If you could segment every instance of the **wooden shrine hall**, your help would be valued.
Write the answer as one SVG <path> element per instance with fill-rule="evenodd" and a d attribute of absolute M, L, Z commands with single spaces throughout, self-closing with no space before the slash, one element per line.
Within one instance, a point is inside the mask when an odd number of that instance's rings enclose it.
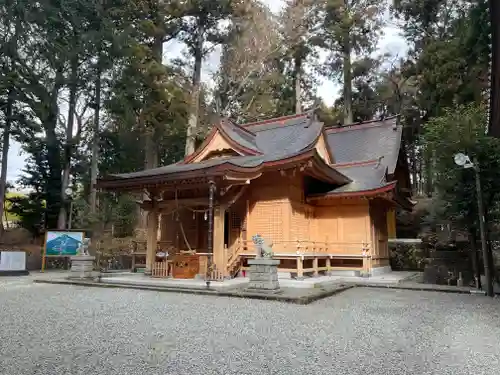
<path fill-rule="evenodd" d="M 252 235 L 259 234 L 272 246 L 275 258 L 280 260 L 279 272 L 298 278 L 336 273 L 370 275 L 390 271 L 388 237 L 395 237 L 395 211 L 397 207 L 410 210 L 412 206 L 407 160 L 401 146 L 402 127 L 398 125 L 396 117 L 338 127 L 327 128 L 318 119 L 314 110 L 306 113 L 240 125 L 225 119 L 215 124 L 204 142 L 195 152 L 176 164 L 137 172 L 105 176 L 97 182 L 100 189 L 136 193 L 146 192 L 148 197 L 140 205 L 148 212 L 147 231 L 146 274 L 158 277 L 191 278 L 199 276 L 217 280 L 244 275 L 247 269 L 247 261 L 255 256 L 255 249 L 251 241 Z"/>

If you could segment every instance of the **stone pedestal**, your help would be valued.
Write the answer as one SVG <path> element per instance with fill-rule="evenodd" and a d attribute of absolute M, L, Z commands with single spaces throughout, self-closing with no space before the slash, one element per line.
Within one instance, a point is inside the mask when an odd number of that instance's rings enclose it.
<path fill-rule="evenodd" d="M 280 288 L 278 280 L 278 266 L 280 262 L 279 260 L 264 258 L 258 258 L 247 261 L 250 266 L 249 275 L 250 281 L 247 289 L 252 291 L 267 292 L 277 292 Z"/>
<path fill-rule="evenodd" d="M 84 279 L 88 279 L 92 278 L 93 267 L 95 258 L 94 256 L 86 255 L 78 255 L 70 258 L 71 260 L 71 267 L 70 278 Z"/>

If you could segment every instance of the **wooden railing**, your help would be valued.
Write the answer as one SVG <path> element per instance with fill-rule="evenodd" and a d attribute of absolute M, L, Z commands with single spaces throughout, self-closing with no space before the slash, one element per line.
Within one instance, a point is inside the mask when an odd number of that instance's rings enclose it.
<path fill-rule="evenodd" d="M 225 248 L 226 256 L 226 264 L 227 264 L 226 268 L 227 276 L 231 278 L 235 277 L 239 270 L 241 266 L 241 254 L 245 251 L 246 247 L 241 239 L 239 239 L 229 248 Z"/>
<path fill-rule="evenodd" d="M 208 260 L 209 256 L 213 256 L 213 254 L 209 253 L 196 253 L 199 257 L 199 274 L 205 276 L 207 275 Z M 212 264 L 212 269 L 209 276 L 209 279 L 213 281 L 220 281 L 224 280 L 225 276 L 226 276 L 224 270 L 220 270 L 216 268 L 214 264 Z"/>
<path fill-rule="evenodd" d="M 334 254 L 351 255 L 355 255 L 360 256 L 369 254 L 371 247 L 371 242 L 332 242 L 304 241 L 298 240 L 296 241 L 280 241 L 268 244 L 272 246 L 273 253 L 278 254 L 295 254 L 300 255 L 315 254 L 336 255 Z M 252 241 L 242 241 L 242 247 L 248 250 L 243 251 L 245 254 L 252 254 L 256 252 L 255 247 Z"/>
<path fill-rule="evenodd" d="M 170 262 L 162 261 L 164 262 L 154 262 L 153 264 L 152 273 L 152 277 L 159 278 L 165 278 L 169 277 L 170 266 Z"/>

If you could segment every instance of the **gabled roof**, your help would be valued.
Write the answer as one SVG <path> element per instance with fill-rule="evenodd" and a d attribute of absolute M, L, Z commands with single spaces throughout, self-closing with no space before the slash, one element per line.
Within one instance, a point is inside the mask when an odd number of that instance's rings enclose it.
<path fill-rule="evenodd" d="M 254 151 L 259 154 L 262 154 L 262 151 L 258 148 L 255 134 L 247 130 L 242 127 L 235 124 L 228 119 L 223 119 L 219 124 L 219 129 L 228 137 L 234 142 L 250 150 Z"/>
<path fill-rule="evenodd" d="M 305 172 L 313 174 L 316 178 L 336 185 L 348 183 L 350 179 L 328 165 L 320 156 L 315 148 L 317 141 L 322 134 L 323 124 L 317 120 L 312 111 L 300 115 L 252 124 L 247 127 L 243 127 L 226 120 L 218 122 L 208 138 L 200 148 L 182 162 L 168 166 L 136 172 L 109 176 L 101 181 L 101 186 L 117 186 L 119 181 L 144 181 L 156 177 L 164 181 L 183 178 L 201 173 L 205 176 L 212 174 L 223 175 L 230 172 L 247 173 L 255 173 L 270 169 L 289 168 L 298 163 L 308 162 L 311 171 Z M 217 133 L 221 134 L 224 138 L 241 156 L 215 158 L 196 162 L 192 162 L 207 146 Z"/>
<path fill-rule="evenodd" d="M 138 182 L 157 178 L 162 181 L 172 180 L 199 175 L 207 176 L 213 174 L 223 175 L 230 172 L 245 173 L 257 173 L 266 170 L 292 167 L 294 163 L 303 163 L 307 160 L 311 169 L 310 173 L 316 178 L 332 184 L 332 189 L 327 195 L 350 194 L 394 188 L 395 183 L 387 180 L 387 175 L 394 173 L 399 154 L 402 130 L 400 126 L 396 126 L 396 117 L 383 120 L 350 125 L 339 128 L 326 128 L 317 118 L 313 110 L 305 113 L 288 116 L 242 125 L 238 125 L 226 119 L 220 121 L 214 127 L 202 146 L 194 153 L 179 163 L 163 167 L 131 173 L 111 176 L 101 181 L 101 185 L 109 181 L 114 188 L 122 181 Z M 198 161 L 206 156 L 210 143 L 218 134 L 223 137 L 225 146 L 233 148 L 240 156 L 224 157 Z M 328 151 L 336 164 L 330 165 L 321 157 L 316 148 L 320 137 L 325 135 Z"/>
<path fill-rule="evenodd" d="M 370 160 L 362 162 L 341 164 L 334 164 L 333 167 L 343 174 L 349 177 L 352 181 L 352 182 L 333 190 L 332 193 L 366 191 L 377 189 L 387 184 L 387 167 L 377 160 Z"/>
<path fill-rule="evenodd" d="M 235 124 L 228 119 L 222 119 L 217 123 L 216 123 L 203 143 L 195 152 L 187 156 L 182 163 L 193 163 L 198 156 L 202 155 L 203 151 L 208 148 L 212 140 L 219 134 L 233 149 L 235 151 L 243 156 L 261 155 L 262 151 L 258 147 L 256 143 L 256 135 Z"/>
<path fill-rule="evenodd" d="M 387 167 L 389 174 L 393 174 L 398 160 L 401 145 L 402 127 L 397 125 L 397 117 L 395 116 L 382 120 L 378 120 L 349 125 L 341 127 L 332 127 L 326 129 L 327 141 L 332 151 L 336 163 L 348 163 L 358 161 L 372 160 L 381 158 L 381 163 Z"/>

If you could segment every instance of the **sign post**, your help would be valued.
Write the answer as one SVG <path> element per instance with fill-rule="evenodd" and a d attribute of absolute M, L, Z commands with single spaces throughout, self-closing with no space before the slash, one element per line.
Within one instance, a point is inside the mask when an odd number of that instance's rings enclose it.
<path fill-rule="evenodd" d="M 69 257 L 77 255 L 80 248 L 83 243 L 85 235 L 84 231 L 60 230 L 52 230 L 46 232 L 43 251 L 41 272 L 45 272 L 47 257 Z"/>

